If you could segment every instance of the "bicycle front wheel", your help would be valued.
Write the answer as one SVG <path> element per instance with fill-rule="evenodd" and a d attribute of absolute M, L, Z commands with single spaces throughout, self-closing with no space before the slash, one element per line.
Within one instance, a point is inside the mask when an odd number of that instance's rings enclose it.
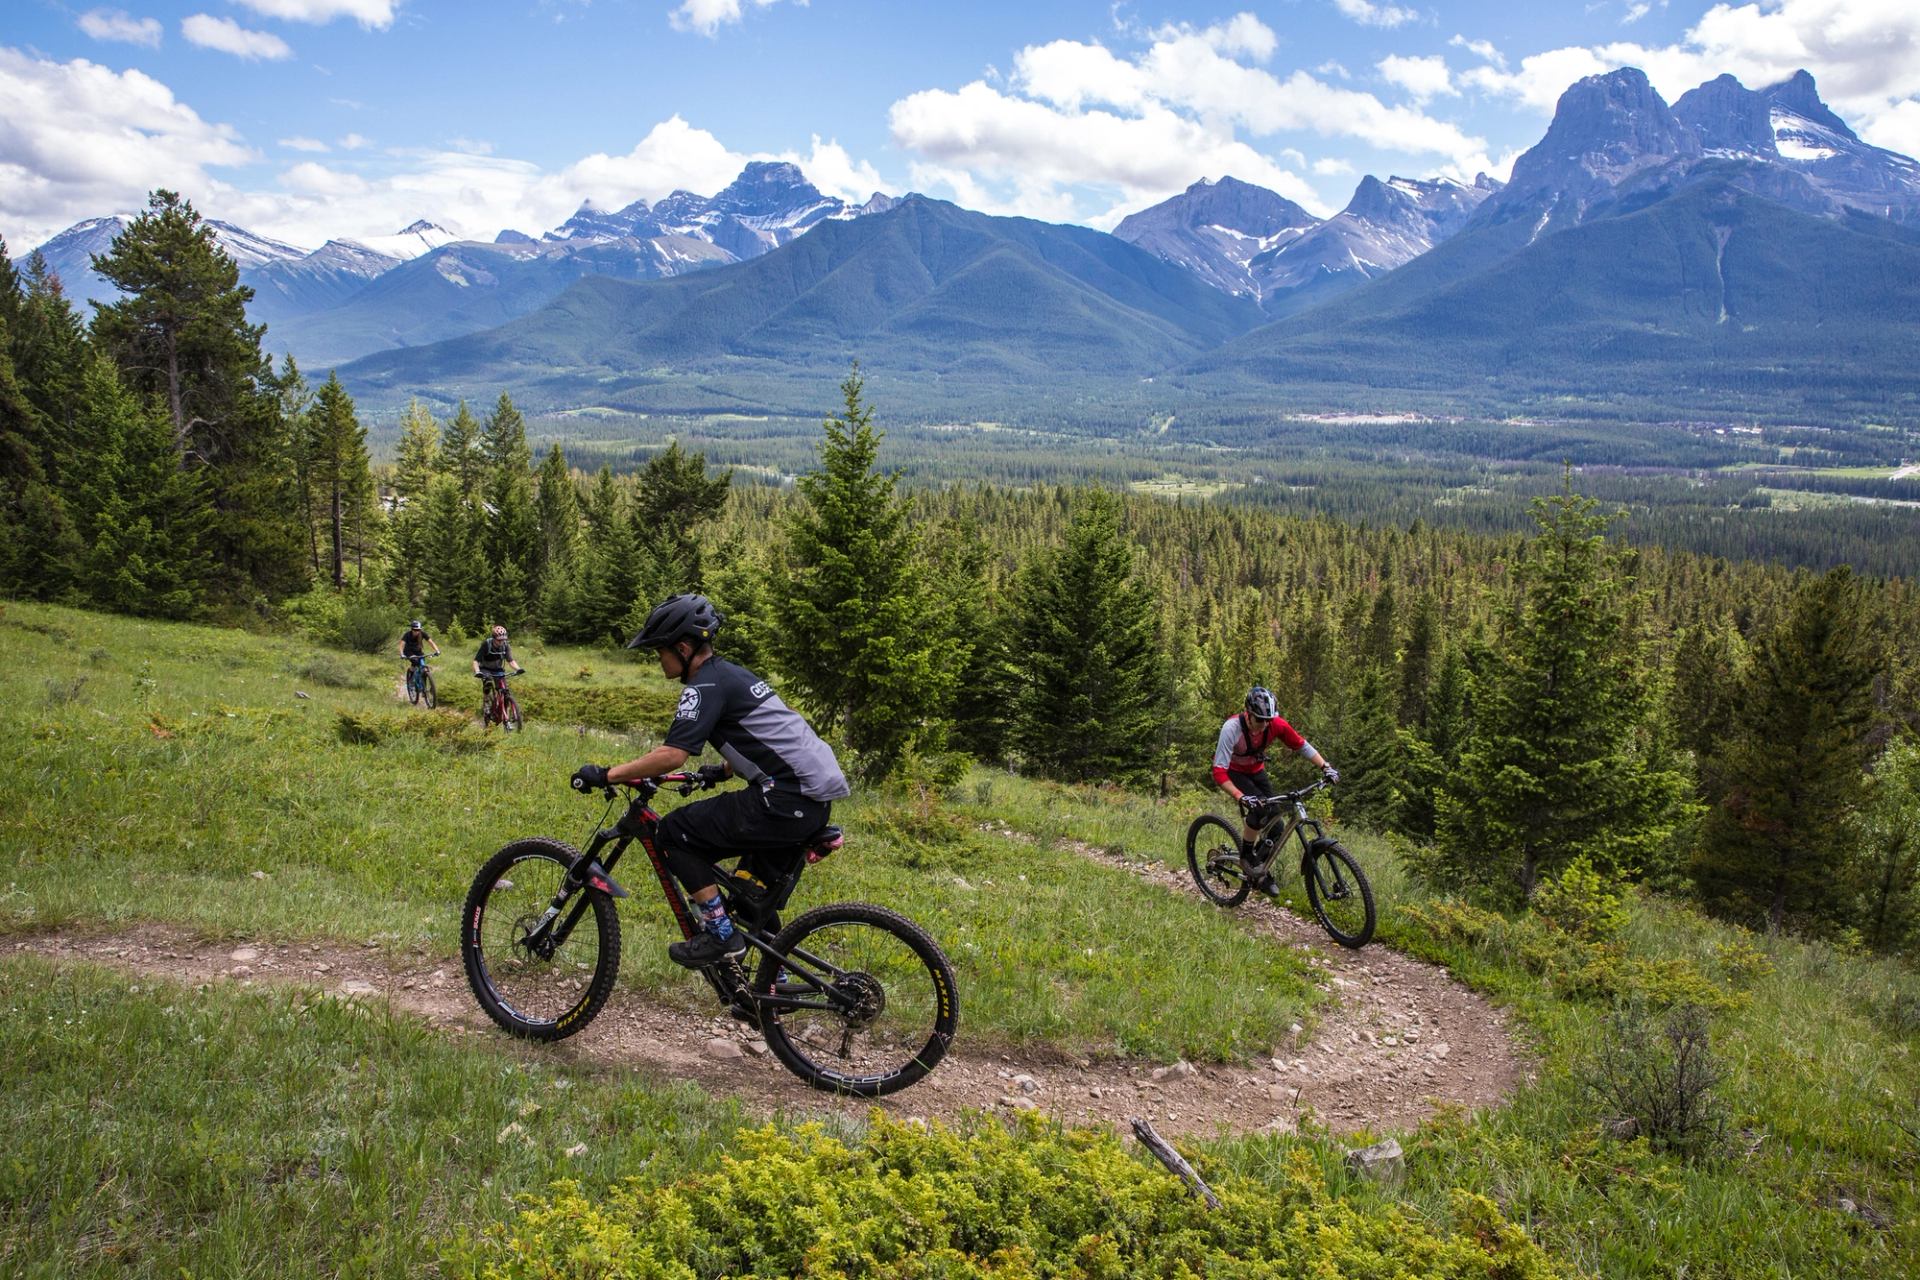
<path fill-rule="evenodd" d="M 431 674 L 423 674 L 422 681 L 422 697 L 427 708 L 432 709 L 437 708 L 437 700 L 435 687 Z"/>
<path fill-rule="evenodd" d="M 520 710 L 516 701 L 510 693 L 505 693 L 502 698 L 501 717 L 504 731 L 517 731 L 523 727 L 523 723 Z"/>
<path fill-rule="evenodd" d="M 1365 945 L 1373 938 L 1376 922 L 1375 905 L 1370 884 L 1358 863 L 1343 846 L 1330 838 L 1312 841 L 1303 857 L 1301 870 L 1309 901 L 1317 917 L 1333 939 L 1345 947 L 1356 949 Z"/>
<path fill-rule="evenodd" d="M 863 1097 L 886 1095 L 914 1084 L 931 1071 L 949 1049 L 957 1029 L 957 989 L 950 963 L 932 939 L 910 920 L 885 908 L 863 903 L 837 903 L 812 909 L 793 921 L 772 940 L 773 954 L 763 954 L 750 994 L 758 1005 L 765 1042 L 779 1060 L 809 1085 L 823 1090 Z"/>
<path fill-rule="evenodd" d="M 617 974 L 620 952 L 619 921 L 610 895 L 579 885 L 556 907 L 578 852 L 560 841 L 535 837 L 508 844 L 489 859 L 474 879 L 464 907 L 461 938 L 463 962 L 473 994 L 489 1017 L 509 1033 L 539 1042 L 562 1039 L 583 1029 L 605 1004 Z"/>
<path fill-rule="evenodd" d="M 1195 883 L 1209 900 L 1222 907 L 1236 907 L 1247 898 L 1250 888 L 1241 864 L 1238 833 L 1223 819 L 1213 814 L 1203 814 L 1190 825 L 1187 837 L 1187 859 Z"/>

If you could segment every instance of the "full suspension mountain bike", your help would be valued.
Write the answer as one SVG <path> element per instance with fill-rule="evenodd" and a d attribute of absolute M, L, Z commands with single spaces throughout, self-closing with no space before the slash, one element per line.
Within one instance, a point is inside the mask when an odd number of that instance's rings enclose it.
<path fill-rule="evenodd" d="M 1252 852 L 1241 853 L 1237 827 L 1215 814 L 1204 814 L 1194 820 L 1187 833 L 1187 859 L 1193 878 L 1204 895 L 1219 906 L 1233 908 L 1245 901 L 1255 880 L 1275 867 L 1291 836 L 1300 847 L 1299 866 L 1309 904 L 1333 940 L 1348 948 L 1360 948 L 1372 939 L 1376 923 L 1373 892 L 1361 866 L 1340 843 L 1324 835 L 1318 821 L 1308 816 L 1304 801 L 1329 784 L 1322 780 L 1300 790 L 1267 797 L 1248 821 L 1258 833 Z"/>
<path fill-rule="evenodd" d="M 476 677 L 482 681 L 482 702 L 480 720 L 484 729 L 500 723 L 504 731 L 520 730 L 523 726 L 520 709 L 508 686 L 508 679 L 526 673 L 523 669 L 517 672 L 482 672 Z"/>
<path fill-rule="evenodd" d="M 758 1026 L 769 1049 L 790 1070 L 817 1089 L 868 1097 L 892 1093 L 923 1079 L 949 1050 L 957 1028 L 957 990 L 950 963 L 932 939 L 912 921 L 884 907 L 848 901 L 812 908 L 783 926 L 780 915 L 806 867 L 842 846 L 842 830 L 829 825 L 785 857 L 751 856 L 719 880 L 730 914 L 759 961 L 751 978 L 740 959 L 724 959 L 698 971 L 734 1016 Z M 706 785 L 696 775 L 678 773 L 607 787 L 608 806 L 584 852 L 555 839 L 516 840 L 495 853 L 476 874 L 464 907 L 461 930 L 463 960 L 471 988 L 487 1016 L 511 1034 L 536 1041 L 560 1040 L 586 1027 L 605 1004 L 618 973 L 621 942 L 615 899 L 631 896 L 611 876 L 622 854 L 637 840 L 645 853 L 683 936 L 691 938 L 700 929 L 658 846 L 659 815 L 647 804 L 664 783 L 684 796 Z M 620 788 L 629 793 L 625 814 L 607 827 Z M 769 865 L 791 865 L 785 874 L 764 872 Z"/>
<path fill-rule="evenodd" d="M 407 658 L 406 689 L 410 703 L 414 705 L 423 705 L 432 710 L 437 704 L 436 691 L 430 667 L 423 655 L 414 655 Z"/>

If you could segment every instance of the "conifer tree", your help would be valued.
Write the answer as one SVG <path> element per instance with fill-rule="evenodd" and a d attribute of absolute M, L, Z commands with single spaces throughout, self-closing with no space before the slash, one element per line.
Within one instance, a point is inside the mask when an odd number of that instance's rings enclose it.
<path fill-rule="evenodd" d="M 875 469 L 880 441 L 857 366 L 842 383 L 843 411 L 824 422 L 818 469 L 798 479 L 801 502 L 787 519 L 784 567 L 773 579 L 779 662 L 793 688 L 829 731 L 839 729 L 856 755 L 856 767 L 869 777 L 886 777 L 910 748 L 929 754 L 943 750 L 949 726 L 939 717 L 950 699 L 953 677 L 941 637 L 928 625 L 932 609 L 917 576 L 916 539 L 892 476 Z"/>
<path fill-rule="evenodd" d="M 699 531 L 723 508 L 731 486 L 731 471 L 709 477 L 704 454 L 688 454 L 677 441 L 652 457 L 640 474 L 633 514 L 635 541 L 649 553 L 651 565 L 642 589 L 646 600 L 653 603 L 671 594 L 701 590 L 705 578 Z"/>
<path fill-rule="evenodd" d="M 1130 780 L 1150 775 L 1161 766 L 1163 653 L 1156 631 L 1158 606 L 1135 571 L 1133 548 L 1119 526 L 1119 503 L 1109 494 L 1095 490 L 1082 501 L 1061 548 L 1035 556 L 1023 573 L 1010 658 L 1018 683 L 1013 743 L 1032 766 L 1050 775 L 1076 780 Z"/>
<path fill-rule="evenodd" d="M 528 618 L 538 597 L 539 584 L 534 577 L 539 531 L 535 509 L 524 418 L 504 392 L 484 425 L 483 450 L 487 464 L 485 492 L 487 506 L 485 552 L 487 564 L 482 609 L 488 619 L 516 625 Z"/>
<path fill-rule="evenodd" d="M 476 499 L 482 492 L 487 474 L 487 467 L 482 424 L 473 415 L 462 399 L 453 418 L 446 424 L 441 441 L 441 468 L 455 478 L 461 498 Z"/>
<path fill-rule="evenodd" d="M 543 628 L 572 615 L 571 583 L 582 538 L 580 505 L 572 474 L 562 449 L 556 442 L 544 458 L 536 476 L 534 512 L 538 532 L 534 543 L 533 580 L 537 583 L 539 610 Z"/>
<path fill-rule="evenodd" d="M 1381 664 L 1369 661 L 1356 684 L 1354 711 L 1340 756 L 1333 761 L 1341 771 L 1342 783 L 1336 798 L 1341 814 L 1382 830 L 1390 826 L 1406 780 L 1402 776 L 1403 755 L 1395 712 L 1399 692 Z"/>
<path fill-rule="evenodd" d="M 1717 800 L 1721 787 L 1709 781 L 1706 766 L 1716 755 L 1732 724 L 1738 665 L 1737 639 L 1723 630 L 1699 622 L 1679 635 L 1672 660 L 1667 702 L 1667 717 L 1678 746 L 1691 752 L 1702 769 L 1702 783 L 1708 787 L 1707 799 Z"/>
<path fill-rule="evenodd" d="M 1846 923 L 1852 851 L 1844 823 L 1862 793 L 1876 715 L 1871 691 L 1877 667 L 1858 581 L 1844 565 L 1817 578 L 1805 577 L 1786 617 L 1757 640 L 1736 697 L 1730 733 L 1719 756 L 1727 790 L 1706 818 L 1693 875 L 1703 896 L 1716 911 L 1778 931 L 1790 920 L 1820 931 Z"/>
<path fill-rule="evenodd" d="M 214 557 L 230 593 L 280 595 L 299 589 L 306 580 L 306 555 L 294 488 L 294 441 L 278 414 L 271 369 L 260 347 L 264 327 L 248 323 L 244 308 L 253 292 L 238 282 L 238 269 L 192 206 L 171 191 L 159 190 L 106 254 L 93 257 L 93 269 L 121 291 L 121 299 L 97 307 L 92 328 L 94 340 L 113 357 L 134 394 L 158 397 L 169 419 L 176 449 L 190 465 L 206 468 L 205 482 L 215 506 Z"/>
<path fill-rule="evenodd" d="M 215 518 L 203 483 L 204 471 L 183 469 L 171 422 L 125 388 L 111 364 L 99 357 L 90 361 L 82 381 L 79 427 L 87 444 L 74 504 L 86 549 L 77 570 L 78 587 L 90 604 L 118 612 L 176 618 L 190 616 L 202 603 L 216 571 L 207 545 Z"/>
<path fill-rule="evenodd" d="M 1529 900 L 1542 878 L 1577 856 L 1614 875 L 1632 873 L 1666 844 L 1678 819 L 1682 780 L 1648 760 L 1642 727 L 1650 709 L 1641 638 L 1629 625 L 1630 584 L 1603 535 L 1610 518 L 1593 513 L 1598 502 L 1572 492 L 1570 473 L 1561 494 L 1532 503 L 1540 532 L 1529 548 L 1527 593 L 1508 618 L 1506 637 L 1475 686 L 1473 724 L 1456 769 L 1443 785 L 1437 812 L 1443 874 L 1458 883 L 1477 883 L 1499 897 Z"/>
<path fill-rule="evenodd" d="M 484 523 L 477 501 L 462 496 L 457 476 L 442 473 L 430 481 L 424 502 L 421 576 L 424 583 L 425 611 L 438 627 L 445 629 L 457 617 L 471 624 L 479 622 L 478 593 L 484 563 L 481 557 Z"/>
<path fill-rule="evenodd" d="M 604 466 L 597 473 L 586 502 L 587 532 L 571 590 L 571 613 L 549 620 L 563 638 L 594 644 L 622 645 L 638 627 L 633 618 L 643 619 L 651 604 L 640 598 L 640 551 L 635 541 L 629 511 L 610 468 Z"/>
<path fill-rule="evenodd" d="M 1876 763 L 1857 827 L 1862 847 L 1855 876 L 1859 906 L 1859 929 L 1867 944 L 1885 952 L 1910 952 L 1920 945 L 1920 742 L 1905 740 L 1894 743 Z"/>
<path fill-rule="evenodd" d="M 722 543 L 707 561 L 706 592 L 724 619 L 721 649 L 729 659 L 769 679 L 782 679 L 772 652 L 774 623 L 767 585 L 769 575 L 764 555 L 737 536 Z"/>
<path fill-rule="evenodd" d="M 345 587 L 350 526 L 365 521 L 365 514 L 356 509 L 366 503 L 370 479 L 364 427 L 358 421 L 353 402 L 334 373 L 319 390 L 312 410 L 306 417 L 305 454 L 314 497 L 323 512 L 329 556 L 329 573 L 335 588 Z"/>
<path fill-rule="evenodd" d="M 412 399 L 403 420 L 394 473 L 395 510 L 393 528 L 396 555 L 392 577 L 411 608 L 418 605 L 423 597 L 427 491 L 439 467 L 439 429 L 431 414 L 418 399 Z"/>

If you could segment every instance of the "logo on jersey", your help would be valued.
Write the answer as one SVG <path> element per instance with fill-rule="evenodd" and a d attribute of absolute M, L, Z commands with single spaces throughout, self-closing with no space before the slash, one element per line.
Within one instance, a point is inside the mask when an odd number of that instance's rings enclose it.
<path fill-rule="evenodd" d="M 700 701 L 700 693 L 696 687 L 686 687 L 680 696 L 675 718 L 679 720 L 694 720 L 698 718 Z"/>
<path fill-rule="evenodd" d="M 757 698 L 761 698 L 770 693 L 770 685 L 764 680 L 758 682 L 751 686 L 749 692 L 752 697 Z"/>

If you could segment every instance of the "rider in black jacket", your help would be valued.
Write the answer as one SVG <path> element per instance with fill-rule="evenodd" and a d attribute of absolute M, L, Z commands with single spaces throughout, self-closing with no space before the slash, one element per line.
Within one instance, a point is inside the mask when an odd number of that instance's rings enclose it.
<path fill-rule="evenodd" d="M 719 895 L 714 859 L 752 853 L 799 858 L 805 841 L 828 823 L 832 801 L 849 795 L 849 787 L 831 748 L 759 676 L 717 655 L 712 647 L 722 619 L 704 595 L 675 595 L 655 608 L 628 647 L 655 649 L 663 672 L 685 686 L 663 744 L 636 760 L 613 766 L 583 765 L 574 777 L 588 787 L 653 777 L 679 769 L 690 756 L 711 743 L 726 763 L 701 767 L 700 775 L 711 784 L 730 775 L 748 781 L 748 787 L 675 809 L 663 818 L 660 829 L 661 850 L 700 913 L 705 932 L 668 947 L 672 960 L 694 969 L 747 950 Z"/>

